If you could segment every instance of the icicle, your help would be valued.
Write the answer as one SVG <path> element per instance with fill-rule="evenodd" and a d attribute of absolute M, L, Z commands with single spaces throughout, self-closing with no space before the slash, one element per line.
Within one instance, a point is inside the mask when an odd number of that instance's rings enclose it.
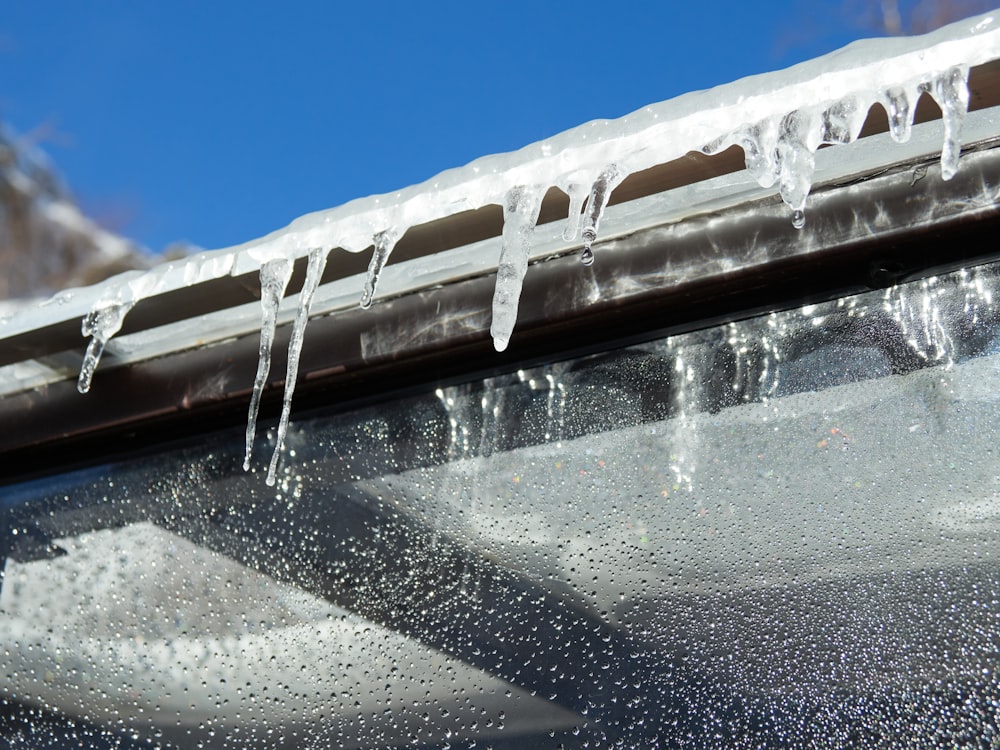
<path fill-rule="evenodd" d="M 510 154 L 489 156 L 394 193 L 363 199 L 295 220 L 290 226 L 256 242 L 203 256 L 132 279 L 110 299 L 103 298 L 83 323 L 84 334 L 91 337 L 77 387 L 86 393 L 104 348 L 137 300 L 173 288 L 260 269 L 263 313 L 260 360 L 248 417 L 246 454 L 249 459 L 262 389 L 268 373 L 277 309 L 291 274 L 291 260 L 268 260 L 306 248 L 339 246 L 351 252 L 361 252 L 374 240 L 375 249 L 361 298 L 362 307 L 371 306 L 380 275 L 399 236 L 408 229 L 459 213 L 505 202 L 504 244 L 494 300 L 494 340 L 498 350 L 507 346 L 514 322 L 528 255 L 528 246 L 541 199 L 540 188 L 521 189 L 515 185 L 558 186 L 566 191 L 571 206 L 564 234 L 568 242 L 582 228 L 582 262 L 592 264 L 599 223 L 611 193 L 628 174 L 667 164 L 701 142 L 707 155 L 736 144 L 744 147 L 747 170 L 765 189 L 780 183 L 781 198 L 792 208 L 794 226 L 802 226 L 815 167 L 814 155 L 820 144 L 852 142 L 869 104 L 876 99 L 885 103 L 893 139 L 909 139 L 917 97 L 923 91 L 931 93 L 942 108 L 945 134 L 941 158 L 941 175 L 948 180 L 957 170 L 961 131 L 969 100 L 968 69 L 998 60 L 1000 26 L 993 15 L 982 15 L 919 39 L 860 43 L 828 57 L 765 76 L 756 77 L 654 105 L 617 120 L 595 121 Z M 373 231 L 388 226 L 394 227 L 372 238 Z"/>
<path fill-rule="evenodd" d="M 107 343 L 120 329 L 127 314 L 134 305 L 134 301 L 129 303 L 117 302 L 99 303 L 82 321 L 82 336 L 91 338 L 85 354 L 77 384 L 78 391 L 82 394 L 89 392 L 94 373 Z"/>
<path fill-rule="evenodd" d="M 375 294 L 380 276 L 396 243 L 401 235 L 397 229 L 387 229 L 375 235 L 373 239 L 374 249 L 363 290 L 360 306 L 365 309 L 370 308 Z"/>
<path fill-rule="evenodd" d="M 613 164 L 603 171 L 593 185 L 587 203 L 586 222 L 582 234 L 584 246 L 581 255 L 581 261 L 588 266 L 592 264 L 594 260 L 592 245 L 596 239 L 600 220 L 611 193 L 621 182 L 627 176 L 617 165 Z"/>
<path fill-rule="evenodd" d="M 780 174 L 779 179 L 779 188 L 782 199 L 793 211 L 792 224 L 800 230 L 805 224 L 805 203 L 810 191 L 815 168 L 814 152 L 819 143 L 809 143 L 816 130 L 810 117 L 802 111 L 793 111 L 784 117 L 780 125 L 777 151 Z"/>
<path fill-rule="evenodd" d="M 908 141 L 911 135 L 916 101 L 918 97 L 918 89 L 914 86 L 893 86 L 885 90 L 880 96 L 879 100 L 887 113 L 890 135 L 896 143 L 904 143 Z"/>
<path fill-rule="evenodd" d="M 797 229 L 805 225 L 805 204 L 810 191 L 815 170 L 815 153 L 820 144 L 846 144 L 857 139 L 868 112 L 857 95 L 851 95 L 826 106 L 795 110 L 779 118 L 768 118 L 708 144 L 701 150 L 710 155 L 718 152 L 732 143 L 738 143 L 744 151 L 746 167 L 751 176 L 765 189 L 778 183 L 782 199 L 792 210 L 792 223 Z"/>
<path fill-rule="evenodd" d="M 969 92 L 967 82 L 968 68 L 956 66 L 934 79 L 931 85 L 931 92 L 941 109 L 944 129 L 944 140 L 941 157 L 941 175 L 944 180 L 950 180 L 957 172 L 961 146 L 961 133 L 969 102 Z"/>
<path fill-rule="evenodd" d="M 773 119 L 768 119 L 747 128 L 738 141 L 744 150 L 746 167 L 751 176 L 764 188 L 768 188 L 774 185 L 779 179 L 779 169 L 777 152 L 778 132 L 777 121 Z"/>
<path fill-rule="evenodd" d="M 258 366 L 249 409 L 246 433 L 246 449 L 243 467 L 245 471 L 249 471 L 251 454 L 256 428 L 256 421 L 262 392 L 270 369 L 271 349 L 275 332 L 278 307 L 287 287 L 292 271 L 293 265 L 291 261 L 285 258 L 277 258 L 264 262 L 260 268 L 260 277 L 262 318 Z"/>
<path fill-rule="evenodd" d="M 570 200 L 566 225 L 562 234 L 563 239 L 567 241 L 571 241 L 575 239 L 580 230 L 580 226 L 582 219 L 582 211 L 584 203 L 588 195 L 588 186 L 582 183 L 574 182 L 566 185 L 565 190 Z"/>
<path fill-rule="evenodd" d="M 265 483 L 269 486 L 274 486 L 278 460 L 286 437 L 292 398 L 296 383 L 299 360 L 313 296 L 322 276 L 326 265 L 327 251 L 318 248 L 310 251 L 306 276 L 301 292 L 288 350 L 287 372 L 285 382 L 282 411 L 279 423 L 276 442 Z"/>
<path fill-rule="evenodd" d="M 836 102 L 827 108 L 821 115 L 821 129 L 820 142 L 824 144 L 848 144 L 857 139 L 867 116 L 867 107 L 862 106 L 860 99 L 856 96 L 849 96 Z"/>
<path fill-rule="evenodd" d="M 506 349 L 516 321 L 518 304 L 524 277 L 527 269 L 532 237 L 545 191 L 536 187 L 519 186 L 508 191 L 504 200 L 504 223 L 502 237 L 502 246 L 493 301 L 493 314 L 491 332 L 496 350 L 501 352 Z"/>

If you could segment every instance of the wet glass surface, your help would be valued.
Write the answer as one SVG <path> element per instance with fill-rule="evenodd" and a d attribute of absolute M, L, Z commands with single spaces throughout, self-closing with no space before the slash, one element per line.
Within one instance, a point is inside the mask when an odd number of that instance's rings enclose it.
<path fill-rule="evenodd" d="M 4 567 L 0 602 L 0 747 L 621 747 L 850 747 L 887 745 L 988 747 L 998 741 L 1000 610 L 1000 474 L 997 470 L 1000 362 L 999 270 L 986 267 L 599 354 L 435 389 L 372 406 L 292 420 L 275 489 L 242 470 L 243 430 L 211 436 L 183 447 L 4 490 Z M 264 467 L 275 437 L 273 424 L 252 465 Z"/>

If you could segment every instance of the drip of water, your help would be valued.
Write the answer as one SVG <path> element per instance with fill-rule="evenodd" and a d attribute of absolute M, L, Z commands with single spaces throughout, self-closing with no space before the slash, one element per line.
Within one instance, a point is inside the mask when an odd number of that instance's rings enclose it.
<path fill-rule="evenodd" d="M 82 394 L 89 392 L 93 376 L 107 343 L 115 333 L 119 331 L 127 314 L 135 303 L 112 302 L 95 307 L 82 321 L 82 336 L 91 338 L 85 354 L 78 380 L 77 389 Z"/>
<path fill-rule="evenodd" d="M 582 237 L 584 242 L 584 246 L 581 252 L 580 260 L 583 265 L 588 267 L 593 265 L 595 257 L 592 248 L 592 244 L 596 239 L 596 232 L 588 228 L 583 233 Z"/>
<path fill-rule="evenodd" d="M 295 388 L 299 362 L 305 331 L 314 294 L 323 274 L 326 264 L 328 252 L 318 247 L 309 252 L 306 277 L 300 296 L 288 350 L 287 371 L 283 399 L 283 405 L 279 423 L 276 442 L 265 481 L 268 486 L 274 486 L 278 461 L 286 438 L 292 398 Z"/>
<path fill-rule="evenodd" d="M 367 309 L 371 307 L 380 276 L 395 245 L 402 233 L 396 228 L 390 228 L 376 234 L 373 239 L 374 247 L 372 258 L 369 265 L 360 303 L 361 308 Z"/>
<path fill-rule="evenodd" d="M 796 111 L 786 115 L 780 126 L 777 150 L 780 173 L 779 180 L 779 189 L 782 199 L 793 211 L 793 225 L 800 229 L 804 225 L 805 219 L 804 213 L 806 201 L 811 188 L 815 167 L 814 153 L 819 144 L 819 123 L 810 118 L 807 113 Z"/>
<path fill-rule="evenodd" d="M 627 175 L 616 164 L 612 164 L 604 170 L 593 184 L 587 203 L 585 226 L 582 233 L 583 245 L 581 256 L 581 262 L 588 266 L 592 264 L 594 260 L 592 245 L 596 240 L 598 234 L 599 224 L 611 193 L 624 179 Z"/>
<path fill-rule="evenodd" d="M 275 332 L 278 307 L 287 287 L 293 268 L 291 260 L 284 258 L 277 258 L 264 262 L 260 268 L 260 277 L 262 318 L 258 366 L 249 408 L 246 435 L 246 448 L 243 469 L 249 471 L 251 453 L 256 430 L 256 421 L 262 392 L 269 373 L 271 358 L 271 349 Z"/>
<path fill-rule="evenodd" d="M 779 118 L 769 118 L 743 128 L 726 138 L 703 149 L 707 154 L 716 153 L 734 142 L 743 148 L 747 170 L 762 188 L 769 188 L 777 183 L 782 199 L 793 211 L 793 227 L 802 228 L 805 222 L 805 202 L 810 190 L 815 167 L 814 152 L 823 138 L 840 139 L 848 137 L 850 129 L 845 110 L 835 104 L 825 111 L 831 115 L 824 119 L 804 110 L 796 110 Z"/>
<path fill-rule="evenodd" d="M 496 350 L 500 353 L 506 349 L 516 321 L 519 299 L 525 274 L 527 270 L 532 238 L 545 190 L 540 188 L 519 186 L 509 190 L 504 199 L 504 221 L 501 252 L 498 264 L 497 278 L 493 300 L 493 312 L 491 332 Z"/>

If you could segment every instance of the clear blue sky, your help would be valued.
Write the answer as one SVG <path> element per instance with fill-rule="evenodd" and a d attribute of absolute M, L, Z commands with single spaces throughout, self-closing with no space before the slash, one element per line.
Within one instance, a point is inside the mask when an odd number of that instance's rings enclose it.
<path fill-rule="evenodd" d="M 503 2 L 280 2 L 7 0 L 0 15 L 0 118 L 20 132 L 38 136 L 86 212 L 156 251 L 179 239 L 212 249 L 248 240 L 283 226 L 298 215 L 369 194 L 395 190 L 486 154 L 511 150 L 594 118 L 618 117 L 644 105 L 816 56 L 872 32 L 860 14 L 865 2 L 766 0 L 751 2 Z"/>

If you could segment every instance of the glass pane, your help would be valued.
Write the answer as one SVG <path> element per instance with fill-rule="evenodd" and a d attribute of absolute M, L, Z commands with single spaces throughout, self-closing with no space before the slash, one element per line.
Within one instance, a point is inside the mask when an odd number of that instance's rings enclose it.
<path fill-rule="evenodd" d="M 271 447 L 260 439 L 253 474 L 242 473 L 242 430 L 210 436 L 178 449 L 6 489 L 4 518 L 7 559 L 0 597 L 0 665 L 4 736 L 14 747 L 519 747 L 846 747 L 888 744 L 988 746 L 998 741 L 1000 610 L 1000 480 L 996 461 L 1000 327 L 993 299 L 1000 280 L 994 266 L 424 392 L 364 408 L 313 415 L 293 423 L 278 487 L 267 488 L 261 474 Z"/>

